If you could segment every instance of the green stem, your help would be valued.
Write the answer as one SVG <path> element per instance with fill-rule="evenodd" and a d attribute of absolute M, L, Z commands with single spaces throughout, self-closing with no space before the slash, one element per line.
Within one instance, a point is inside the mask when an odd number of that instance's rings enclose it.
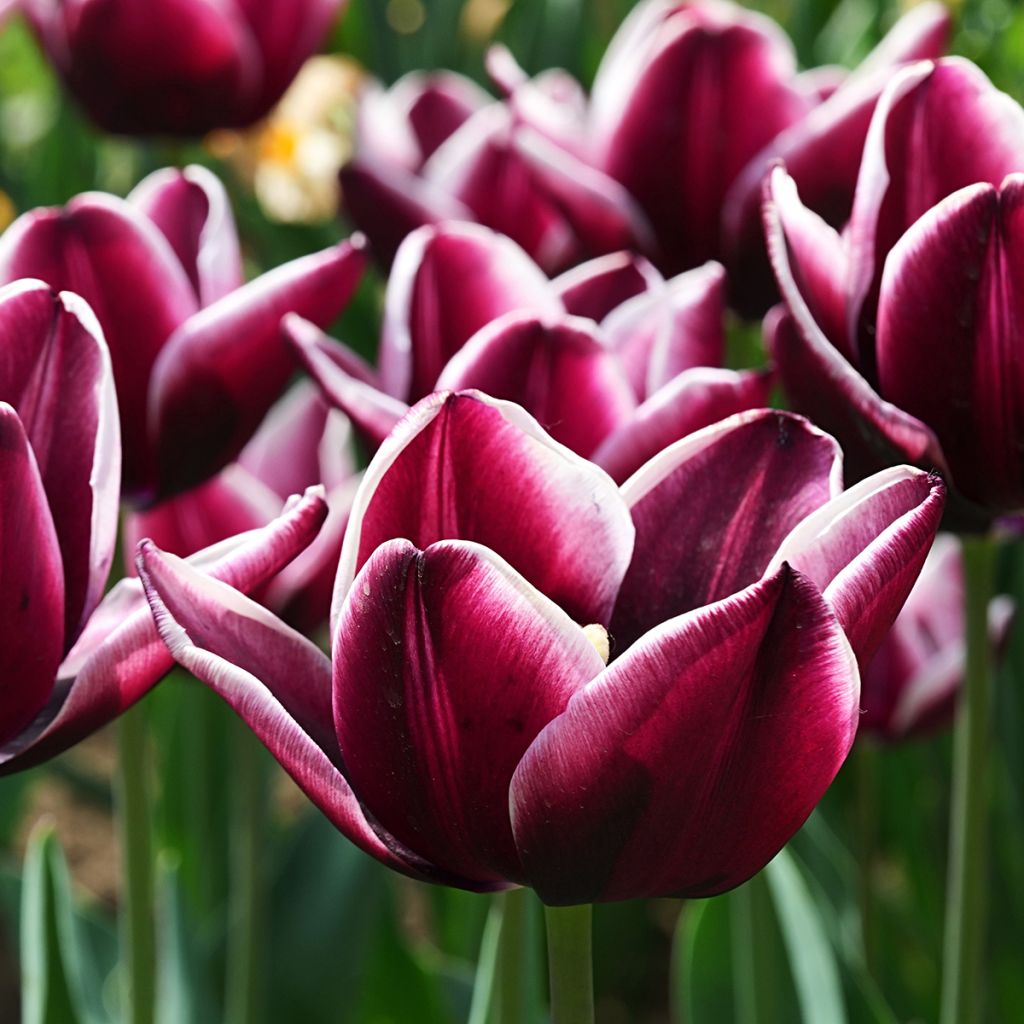
<path fill-rule="evenodd" d="M 126 994 L 124 1020 L 129 1024 L 153 1024 L 155 1008 L 155 946 L 154 885 L 151 825 L 146 790 L 146 771 L 147 735 L 143 708 L 135 707 L 123 714 L 117 721 L 118 760 L 117 801 L 123 868 L 123 883 L 120 913 L 121 953 L 123 961 Z"/>
<path fill-rule="evenodd" d="M 548 944 L 548 954 L 552 1024 L 594 1024 L 593 977 L 591 931 L 592 909 L 589 904 L 568 907 L 545 907 Z"/>
<path fill-rule="evenodd" d="M 528 890 L 518 889 L 504 893 L 504 909 L 497 964 L 498 1024 L 523 1024 L 525 1017 L 525 993 L 526 989 L 524 973 L 525 963 L 524 949 L 526 938 L 526 927 Z"/>
<path fill-rule="evenodd" d="M 953 783 L 951 816 L 949 870 L 947 894 L 941 1024 L 955 1024 L 980 1019 L 987 902 L 985 879 L 988 850 L 989 756 L 991 740 L 991 655 L 987 622 L 988 605 L 993 590 L 996 550 L 996 543 L 986 536 L 967 536 L 963 541 L 966 594 L 966 660 L 964 686 L 954 740 Z"/>
<path fill-rule="evenodd" d="M 257 1024 L 260 1004 L 262 919 L 260 912 L 260 857 L 264 842 L 266 787 L 262 752 L 256 738 L 244 728 L 237 728 L 232 736 L 235 753 L 233 824 L 230 855 L 232 864 L 227 952 L 227 982 L 225 1019 L 228 1024 Z"/>
<path fill-rule="evenodd" d="M 876 953 L 877 911 L 874 895 L 874 873 L 877 855 L 878 831 L 878 749 L 870 738 L 862 738 L 857 742 L 856 758 L 857 811 L 860 852 L 859 861 L 859 876 L 862 943 L 865 968 L 869 976 L 874 977 L 876 965 Z"/>

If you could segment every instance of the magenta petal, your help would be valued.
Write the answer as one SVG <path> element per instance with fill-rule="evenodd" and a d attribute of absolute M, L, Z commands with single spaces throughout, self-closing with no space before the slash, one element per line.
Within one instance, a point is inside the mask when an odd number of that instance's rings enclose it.
<path fill-rule="evenodd" d="M 64 582 L 64 643 L 69 647 L 102 595 L 114 553 L 121 476 L 118 414 L 110 357 L 96 319 L 80 297 L 66 293 L 56 296 L 43 283 L 23 281 L 0 289 L 0 395 L 16 408 L 37 462 L 61 552 Z"/>
<path fill-rule="evenodd" d="M 288 263 L 264 274 L 191 318 L 170 339 L 155 366 L 151 386 L 152 422 L 159 455 L 161 493 L 170 494 L 201 482 L 239 453 L 284 387 L 295 367 L 290 348 L 281 336 L 280 323 L 284 315 L 293 311 L 324 327 L 339 314 L 351 297 L 365 265 L 363 243 L 357 239 Z"/>
<path fill-rule="evenodd" d="M 6 741 L 26 726 L 46 703 L 54 683 L 64 644 L 64 584 L 60 550 L 40 472 L 19 416 L 9 404 L 0 401 L 0 646 L 4 656 L 0 742 Z"/>
<path fill-rule="evenodd" d="M 616 308 L 635 296 L 664 285 L 662 277 L 647 259 L 629 251 L 622 251 L 599 257 L 568 270 L 552 282 L 552 286 L 571 315 L 582 316 L 601 322 Z"/>
<path fill-rule="evenodd" d="M 332 729 L 330 661 L 318 648 L 265 609 L 225 584 L 209 578 L 173 556 L 165 555 L 147 541 L 140 546 L 138 567 L 160 636 L 175 660 L 212 689 L 234 709 L 329 820 L 357 846 L 396 870 L 423 877 L 373 829 L 342 771 L 340 752 Z"/>
<path fill-rule="evenodd" d="M 581 628 L 488 549 L 474 544 L 443 542 L 420 551 L 406 540 L 393 540 L 379 548 L 360 571 L 341 611 L 334 643 L 334 705 L 337 734 L 353 788 L 383 826 L 424 857 L 456 874 L 491 884 L 523 878 L 509 823 L 509 784 L 519 760 L 538 732 L 564 708 L 570 696 L 605 667 Z"/>
<path fill-rule="evenodd" d="M 85 630 L 60 667 L 57 685 L 49 704 L 30 727 L 0 749 L 0 775 L 28 767 L 60 753 L 117 716 L 151 689 L 174 664 L 158 635 L 138 580 L 124 579 L 111 590 L 87 623 Z M 311 542 L 327 514 L 321 491 L 313 489 L 300 500 L 290 503 L 280 517 L 262 529 L 240 536 L 193 556 L 190 561 L 211 575 L 246 593 L 263 585 Z"/>
<path fill-rule="evenodd" d="M 418 145 L 420 164 L 424 161 L 475 112 L 491 101 L 491 97 L 469 78 L 459 74 L 444 70 L 424 72 L 414 71 L 403 75 L 390 90 L 390 99 L 408 123 Z M 368 128 L 371 134 L 374 127 L 371 123 Z"/>
<path fill-rule="evenodd" d="M 938 529 L 945 498 L 945 488 L 940 479 L 906 466 L 885 470 L 857 484 L 807 516 L 780 545 L 768 571 L 786 562 L 815 582 L 834 609 L 862 665 L 866 665 L 891 626 L 917 578 Z"/>
<path fill-rule="evenodd" d="M 696 367 L 720 366 L 724 360 L 725 340 L 725 276 L 723 268 L 717 263 L 710 263 L 679 275 L 659 287 L 655 287 L 627 301 L 612 311 L 602 324 L 612 348 L 618 355 L 638 398 L 647 398 L 683 371 Z"/>
<path fill-rule="evenodd" d="M 1010 175 L 999 189 L 981 183 L 956 192 L 919 219 L 900 240 L 887 259 L 879 300 L 877 350 L 880 391 L 891 401 L 928 424 L 936 432 L 950 468 L 954 489 L 975 503 L 996 510 L 1016 510 L 1024 506 L 1024 475 L 1018 442 L 1024 435 L 1024 368 L 1018 355 L 1024 336 L 1024 174 Z"/>
<path fill-rule="evenodd" d="M 408 405 L 380 389 L 374 373 L 357 356 L 322 332 L 316 326 L 295 315 L 288 315 L 281 324 L 286 340 L 293 348 L 299 362 L 313 378 L 329 404 L 345 413 L 372 451 L 378 447 L 408 410 Z"/>
<path fill-rule="evenodd" d="M 447 361 L 479 329 L 502 314 L 522 308 L 553 316 L 563 311 L 544 274 L 515 242 L 476 224 L 450 223 L 421 229 L 408 238 L 397 255 L 388 284 L 380 356 L 381 378 L 385 390 L 399 399 L 414 401 L 430 393 Z"/>
<path fill-rule="evenodd" d="M 622 483 L 650 459 L 671 444 L 694 432 L 740 412 L 769 405 L 773 379 L 771 372 L 753 371 L 738 372 L 709 368 L 695 368 L 679 374 L 642 404 L 628 421 L 608 436 L 590 458 L 610 474 L 616 482 Z"/>
<path fill-rule="evenodd" d="M 933 63 L 921 63 L 906 68 L 890 82 L 876 108 L 866 141 L 849 228 L 852 267 L 849 320 L 851 338 L 864 330 L 874 316 L 877 292 L 886 254 L 914 221 L 946 196 L 977 181 L 998 185 L 1006 175 L 1024 168 L 1024 111 L 1015 100 L 994 88 L 978 67 L 961 58 L 947 58 Z"/>
<path fill-rule="evenodd" d="M 554 439 L 588 458 L 606 436 L 628 422 L 637 404 L 613 354 L 607 348 L 592 321 L 574 316 L 544 321 L 529 313 L 511 313 L 483 328 L 452 359 L 436 384 L 439 391 L 476 388 L 496 398 L 512 401 L 522 406 L 547 429 Z"/>
<path fill-rule="evenodd" d="M 170 244 L 147 218 L 124 201 L 99 193 L 76 197 L 62 210 L 37 210 L 24 215 L 0 237 L 0 283 L 26 277 L 42 279 L 56 291 L 69 290 L 84 298 L 98 318 L 110 351 L 119 404 L 125 486 L 134 491 L 144 491 L 152 482 L 154 468 L 147 428 L 147 393 L 153 364 L 171 333 L 197 309 L 194 291 Z"/>
<path fill-rule="evenodd" d="M 470 392 L 436 394 L 414 407 L 370 463 L 354 507 L 338 571 L 332 617 L 335 621 L 356 574 L 379 545 L 393 538 L 407 538 L 420 549 L 445 539 L 475 541 L 492 549 L 581 624 L 606 623 L 632 549 L 633 530 L 628 511 L 613 482 L 604 472 L 552 440 L 534 419 L 517 406 Z"/>
<path fill-rule="evenodd" d="M 200 306 L 208 305 L 241 286 L 244 280 L 237 232 L 227 193 L 219 178 L 203 166 L 191 165 L 183 170 L 168 168 L 154 172 L 138 184 L 128 197 L 129 202 L 148 216 L 166 237 L 190 279 Z"/>
<path fill-rule="evenodd" d="M 832 613 L 813 583 L 786 569 L 725 600 L 669 621 L 643 638 L 570 701 L 567 709 L 536 738 L 512 779 L 512 827 L 528 881 L 547 904 L 569 904 L 665 895 L 707 897 L 738 885 L 764 866 L 798 829 L 825 792 L 850 749 L 857 725 L 859 681 L 855 659 Z"/>
<path fill-rule="evenodd" d="M 733 594 L 760 578 L 785 536 L 811 512 L 828 502 L 841 488 L 841 455 L 835 441 L 793 414 L 761 410 L 741 414 L 683 439 L 653 458 L 621 487 L 637 530 L 633 558 L 618 596 L 610 632 L 621 650 L 661 621 Z"/>

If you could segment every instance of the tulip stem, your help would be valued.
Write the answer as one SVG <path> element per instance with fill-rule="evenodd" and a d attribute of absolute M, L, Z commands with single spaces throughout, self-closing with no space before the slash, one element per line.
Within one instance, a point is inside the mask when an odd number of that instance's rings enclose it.
<path fill-rule="evenodd" d="M 256 1024 L 261 1002 L 259 998 L 262 925 L 260 910 L 260 858 L 264 842 L 265 776 L 259 742 L 246 728 L 234 729 L 232 738 L 236 756 L 234 779 L 235 794 L 231 848 L 232 866 L 228 934 L 226 1007 L 225 1020 L 230 1024 Z"/>
<path fill-rule="evenodd" d="M 942 1024 L 951 1024 L 980 1019 L 981 979 L 986 927 L 987 897 L 985 879 L 988 852 L 989 756 L 991 737 L 991 691 L 992 663 L 987 621 L 988 606 L 993 590 L 997 544 L 988 536 L 968 536 L 962 540 L 966 589 L 966 660 L 964 685 L 954 739 L 953 777 L 941 1019 Z"/>
<path fill-rule="evenodd" d="M 594 1012 L 592 953 L 592 907 L 588 904 L 567 907 L 545 907 L 548 947 L 549 974 L 552 1024 L 594 1024 Z"/>
<path fill-rule="evenodd" d="M 859 872 L 862 947 L 865 967 L 869 976 L 874 976 L 876 965 L 876 930 L 877 910 L 874 897 L 874 877 L 879 836 L 878 791 L 878 750 L 871 738 L 862 736 L 858 741 L 856 752 L 857 813 L 860 841 Z"/>
<path fill-rule="evenodd" d="M 129 1024 L 153 1024 L 155 1009 L 156 965 L 152 833 L 146 789 L 147 761 L 147 739 L 144 707 L 133 707 L 123 714 L 117 723 L 118 764 L 116 792 L 121 846 L 123 879 L 120 906 L 120 935 L 126 1008 L 122 1018 Z"/>
<path fill-rule="evenodd" d="M 524 1018 L 526 982 L 524 976 L 525 959 L 524 952 L 528 891 L 519 889 L 506 892 L 502 897 L 504 905 L 497 964 L 498 1021 L 502 1024 L 523 1024 Z"/>

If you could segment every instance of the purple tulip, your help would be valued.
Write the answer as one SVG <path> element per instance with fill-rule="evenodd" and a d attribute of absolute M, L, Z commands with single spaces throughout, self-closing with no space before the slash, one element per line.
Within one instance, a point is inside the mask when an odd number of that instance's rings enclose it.
<path fill-rule="evenodd" d="M 245 127 L 263 117 L 279 99 L 303 63 L 315 52 L 344 3 L 338 0 L 148 0 L 144 5 L 135 0 L 23 0 L 22 5 L 48 54 L 69 89 L 98 124 L 109 131 L 131 134 L 199 135 L 215 128 Z"/>
<path fill-rule="evenodd" d="M 830 783 L 854 740 L 859 705 L 858 661 L 873 653 L 913 584 L 938 525 L 943 484 L 912 468 L 892 469 L 842 493 L 838 446 L 797 416 L 764 410 L 735 417 L 680 441 L 651 460 L 619 490 L 603 472 L 551 439 L 521 408 L 470 392 L 433 395 L 415 407 L 373 459 L 358 493 L 338 572 L 333 613 L 333 661 L 262 608 L 144 542 L 139 567 L 161 634 L 177 659 L 229 702 L 339 829 L 363 849 L 405 874 L 478 890 L 529 884 L 551 905 L 676 893 L 704 897 L 736 886 L 763 866 L 799 827 Z"/>
<path fill-rule="evenodd" d="M 78 196 L 62 209 L 38 209 L 22 215 L 0 238 L 0 282 L 31 276 L 81 295 L 96 312 L 111 352 L 119 401 L 124 452 L 124 489 L 144 502 L 181 491 L 208 478 L 238 454 L 293 373 L 294 361 L 278 330 L 282 316 L 292 310 L 324 326 L 334 319 L 348 301 L 365 264 L 360 240 L 354 240 L 285 264 L 244 285 L 234 222 L 223 186 L 209 171 L 194 167 L 156 172 L 139 185 L 127 201 L 96 192 Z"/>
<path fill-rule="evenodd" d="M 307 369 L 316 378 L 328 399 L 351 418 L 372 448 L 380 444 L 415 401 L 436 390 L 476 389 L 520 404 L 576 453 L 593 458 L 620 482 L 667 444 L 730 414 L 767 404 L 771 374 L 718 370 L 724 354 L 724 271 L 713 263 L 666 282 L 646 260 L 627 253 L 612 254 L 579 266 L 551 283 L 514 241 L 474 224 L 445 224 L 418 229 L 402 243 L 388 282 L 379 374 L 316 328 L 294 316 L 285 321 L 285 331 Z M 585 310 L 587 318 L 570 314 Z"/>
<path fill-rule="evenodd" d="M 1024 430 L 1016 345 L 1024 293 L 1013 268 L 1022 260 L 1024 175 L 1013 172 L 1024 168 L 1024 111 L 965 60 L 949 59 L 910 66 L 894 78 L 879 101 L 868 136 L 851 221 L 842 237 L 799 201 L 793 181 L 778 167 L 766 182 L 765 220 L 771 257 L 788 312 L 768 322 L 772 352 L 793 402 L 844 441 L 858 474 L 892 462 L 908 461 L 941 468 L 964 503 L 960 513 L 983 517 L 1024 506 L 1024 476 L 1018 450 Z"/>
<path fill-rule="evenodd" d="M 120 453 L 116 402 L 109 353 L 93 313 L 76 295 L 54 293 L 41 282 L 22 281 L 0 289 L 0 471 L 4 477 L 0 486 L 0 617 L 5 655 L 4 698 L 0 716 L 0 743 L 6 743 L 26 728 L 50 699 L 59 665 L 101 597 L 112 560 L 117 524 Z"/>
<path fill-rule="evenodd" d="M 397 84 L 388 94 L 372 87 L 362 98 L 356 156 L 341 172 L 345 206 L 355 223 L 371 239 L 375 253 L 390 264 L 402 240 L 418 227 L 450 220 L 473 220 L 514 238 L 547 272 L 557 272 L 591 257 L 626 248 L 645 250 L 653 244 L 651 229 L 635 201 L 621 185 L 600 171 L 591 157 L 586 125 L 586 99 L 579 85 L 564 71 L 553 70 L 529 80 L 505 48 L 495 48 L 488 56 L 488 70 L 505 95 L 505 101 L 489 102 L 459 78 L 422 76 Z"/>
<path fill-rule="evenodd" d="M 964 582 L 960 545 L 955 535 L 939 535 L 925 562 L 922 572 L 887 637 L 863 673 L 860 732 L 888 741 L 896 741 L 944 727 L 951 723 L 964 676 L 965 663 Z M 1007 597 L 996 597 L 989 607 L 989 639 L 995 651 L 1001 650 L 1014 614 L 1014 603 Z"/>

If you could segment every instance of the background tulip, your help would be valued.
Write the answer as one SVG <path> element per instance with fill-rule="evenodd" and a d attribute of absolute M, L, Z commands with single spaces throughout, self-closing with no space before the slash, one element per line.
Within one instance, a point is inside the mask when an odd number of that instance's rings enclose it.
<path fill-rule="evenodd" d="M 840 456 L 833 441 L 792 416 L 765 411 L 744 414 L 688 437 L 655 457 L 619 490 L 604 473 L 556 443 L 519 407 L 466 392 L 432 396 L 414 408 L 374 458 L 358 492 L 338 571 L 333 612 L 333 680 L 327 658 L 263 609 L 144 543 L 138 564 L 159 628 L 174 656 L 233 705 L 337 826 L 365 850 L 406 873 L 479 890 L 530 883 L 547 903 L 563 904 L 670 893 L 707 895 L 736 886 L 765 863 L 800 825 L 836 773 L 854 737 L 860 689 L 856 658 L 872 654 L 914 581 L 941 515 L 942 485 L 915 470 L 890 471 L 844 494 L 839 489 Z M 607 666 L 590 636 L 609 624 L 614 660 Z"/>
<path fill-rule="evenodd" d="M 201 0 L 152 0 L 143 7 L 133 0 L 79 0 L 71 5 L 55 0 L 24 0 L 23 6 L 45 50 L 73 94 L 98 124 L 109 131 L 132 134 L 198 135 L 216 128 L 245 126 L 265 115 L 280 97 L 305 60 L 318 48 L 344 0 L 232 0 L 214 5 Z"/>

